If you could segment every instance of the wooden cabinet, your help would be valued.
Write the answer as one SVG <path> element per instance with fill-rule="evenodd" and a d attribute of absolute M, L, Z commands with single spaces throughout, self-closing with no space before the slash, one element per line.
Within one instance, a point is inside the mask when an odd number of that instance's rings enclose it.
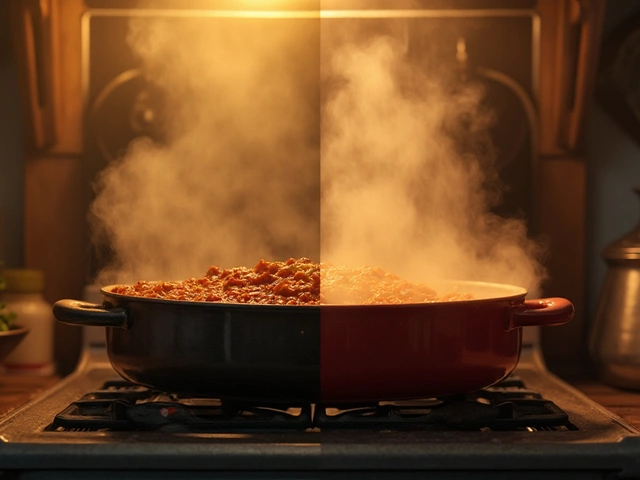
<path fill-rule="evenodd" d="M 82 0 L 10 0 L 15 49 L 20 70 L 29 150 L 54 154 L 79 155 L 82 151 L 82 118 L 83 114 L 81 78 L 82 53 L 81 44 L 81 18 L 85 8 Z"/>
<path fill-rule="evenodd" d="M 15 51 L 20 73 L 27 145 L 25 163 L 24 210 L 24 252 L 25 266 L 42 269 L 46 278 L 45 297 L 51 304 L 61 298 L 80 298 L 85 278 L 87 185 L 82 173 L 82 136 L 83 106 L 81 66 L 81 22 L 84 6 L 82 0 L 10 0 Z M 80 350 L 80 329 L 56 324 L 56 359 L 62 372 L 67 372 L 75 366 Z"/>
<path fill-rule="evenodd" d="M 582 154 L 584 149 L 584 133 L 587 115 L 593 94 L 605 12 L 606 0 L 539 0 L 537 8 L 541 19 L 539 109 L 541 132 L 540 150 L 542 157 L 574 155 Z"/>
<path fill-rule="evenodd" d="M 538 108 L 540 129 L 540 150 L 538 185 L 538 222 L 540 232 L 549 243 L 547 265 L 550 278 L 545 285 L 545 294 L 569 298 L 576 305 L 576 314 L 572 322 L 563 327 L 543 329 L 541 337 L 546 360 L 550 367 L 559 373 L 581 369 L 586 361 L 587 322 L 585 317 L 586 297 L 586 232 L 587 172 L 584 155 L 585 144 L 584 133 L 594 89 L 606 4 L 605 0 L 539 0 L 537 8 L 541 19 Z"/>

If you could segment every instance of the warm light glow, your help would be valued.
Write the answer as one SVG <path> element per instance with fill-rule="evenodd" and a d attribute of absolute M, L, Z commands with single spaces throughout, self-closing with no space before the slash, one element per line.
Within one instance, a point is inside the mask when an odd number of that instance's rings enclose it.
<path fill-rule="evenodd" d="M 228 267 L 254 264 L 261 258 L 272 260 L 303 257 L 346 266 L 376 265 L 411 281 L 429 284 L 443 278 L 514 284 L 535 292 L 544 273 L 537 262 L 540 246 L 527 238 L 526 224 L 519 219 L 500 219 L 488 211 L 496 195 L 493 189 L 497 157 L 489 132 L 495 121 L 493 113 L 485 108 L 483 86 L 473 82 L 458 85 L 457 73 L 426 57 L 414 62 L 408 43 L 412 36 L 410 24 L 395 19 L 455 16 L 459 13 L 436 10 L 319 10 L 320 2 L 297 0 L 238 0 L 230 10 L 140 11 L 130 18 L 128 37 L 133 53 L 140 58 L 145 79 L 164 95 L 166 141 L 137 138 L 129 146 L 124 157 L 101 172 L 96 199 L 92 205 L 94 242 L 107 241 L 119 260 L 100 272 L 99 284 L 133 283 L 141 279 L 177 280 L 201 276 L 209 265 Z M 450 62 L 466 57 L 465 41 L 443 30 L 444 40 L 426 28 L 421 41 L 428 46 L 434 37 L 447 44 Z M 392 18 L 384 34 L 360 26 L 360 18 Z M 234 18 L 307 19 L 298 21 L 231 22 Z M 317 21 L 318 17 L 353 21 Z"/>
<path fill-rule="evenodd" d="M 240 0 L 240 7 L 256 8 L 262 10 L 284 9 L 299 8 L 304 7 L 304 5 L 309 3 L 308 1 L 294 0 Z M 319 11 L 320 3 L 318 0 L 317 5 Z"/>

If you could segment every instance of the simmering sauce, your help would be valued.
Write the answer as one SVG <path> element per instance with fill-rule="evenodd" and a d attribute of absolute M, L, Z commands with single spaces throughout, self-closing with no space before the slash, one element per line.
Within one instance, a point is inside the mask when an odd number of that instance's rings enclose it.
<path fill-rule="evenodd" d="M 253 268 L 241 267 L 226 269 L 211 266 L 203 277 L 193 278 L 183 281 L 141 281 L 133 285 L 117 285 L 111 292 L 130 296 L 187 301 L 257 304 L 298 305 L 343 304 L 390 304 L 438 302 L 471 299 L 471 295 L 454 291 L 440 295 L 425 285 L 412 283 L 376 267 L 341 267 L 313 262 L 307 258 L 288 259 L 284 262 L 260 260 Z"/>

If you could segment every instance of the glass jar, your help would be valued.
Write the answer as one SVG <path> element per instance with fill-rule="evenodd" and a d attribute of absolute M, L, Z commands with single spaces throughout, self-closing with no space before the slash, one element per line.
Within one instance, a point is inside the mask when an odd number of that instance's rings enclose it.
<path fill-rule="evenodd" d="M 4 359 L 3 364 L 6 373 L 13 373 L 29 375 L 49 375 L 55 372 L 53 340 L 55 320 L 52 311 L 52 306 L 43 298 L 44 282 L 44 275 L 42 271 L 33 269 L 3 269 L 3 275 L 6 285 L 5 290 L 0 293 L 0 297 L 6 304 L 7 310 L 16 314 L 14 324 L 29 328 L 29 332 L 20 344 Z"/>

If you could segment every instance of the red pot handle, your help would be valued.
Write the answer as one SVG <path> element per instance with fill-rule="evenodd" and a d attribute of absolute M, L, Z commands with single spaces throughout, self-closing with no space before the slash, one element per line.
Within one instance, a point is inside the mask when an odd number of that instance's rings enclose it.
<path fill-rule="evenodd" d="M 543 298 L 545 299 L 527 300 L 522 304 L 514 306 L 509 316 L 507 330 L 511 330 L 515 328 L 529 326 L 552 326 L 565 324 L 572 319 L 575 311 L 573 304 L 569 300 L 562 298 Z"/>

